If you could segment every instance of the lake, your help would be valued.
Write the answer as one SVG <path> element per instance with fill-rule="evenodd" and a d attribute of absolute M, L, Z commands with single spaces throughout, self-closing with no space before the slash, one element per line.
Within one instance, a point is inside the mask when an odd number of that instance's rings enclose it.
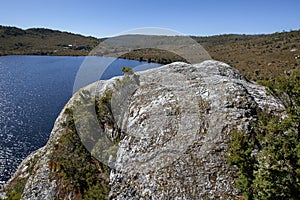
<path fill-rule="evenodd" d="M 72 95 L 74 81 L 82 63 L 93 65 L 93 70 L 101 69 L 109 64 L 108 68 L 103 69 L 100 77 L 96 77 L 97 79 L 108 79 L 117 75 L 122 75 L 121 66 L 132 67 L 136 71 L 152 68 L 159 67 L 159 64 L 150 63 L 121 59 L 117 59 L 105 57 L 83 57 L 61 56 L 2 56 L 0 59 L 0 185 L 6 182 L 15 171 L 20 162 L 33 151 L 45 145 L 49 136 L 55 120 L 62 109 Z"/>

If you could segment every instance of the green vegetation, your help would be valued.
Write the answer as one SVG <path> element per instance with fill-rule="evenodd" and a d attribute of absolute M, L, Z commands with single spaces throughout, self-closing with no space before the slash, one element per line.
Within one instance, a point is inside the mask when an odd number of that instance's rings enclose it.
<path fill-rule="evenodd" d="M 120 135 L 121 131 L 118 127 L 112 112 L 111 103 L 112 94 L 112 90 L 111 89 L 107 89 L 104 93 L 104 94 L 100 99 L 96 99 L 95 106 L 98 122 L 102 130 L 100 134 L 99 133 L 100 136 L 93 149 L 93 154 L 99 159 L 107 161 L 114 162 L 116 157 L 116 155 L 118 148 L 118 144 L 120 141 Z M 110 129 L 111 133 L 112 134 L 107 134 L 107 129 Z"/>
<path fill-rule="evenodd" d="M 108 89 L 104 92 L 104 95 L 97 101 L 96 102 L 96 107 L 97 117 L 99 122 L 102 129 L 104 129 L 105 122 L 106 124 L 107 122 L 109 127 L 113 127 L 115 123 L 115 121 L 112 114 L 111 105 L 112 90 Z"/>
<path fill-rule="evenodd" d="M 95 195 L 99 199 L 107 199 L 108 194 L 110 189 L 109 185 L 109 175 L 110 171 L 108 167 L 104 165 L 91 156 L 91 155 L 83 145 L 77 133 L 75 128 L 75 124 L 71 109 L 67 109 L 65 113 L 68 114 L 67 120 L 64 125 L 66 128 L 63 133 L 56 146 L 56 148 L 52 155 L 51 159 L 51 163 L 52 171 L 56 172 L 55 175 L 59 177 L 61 188 L 62 192 L 56 194 L 59 195 L 64 195 L 70 192 L 75 191 L 77 198 L 88 199 L 94 199 Z M 61 198 L 60 196 L 56 198 Z"/>
<path fill-rule="evenodd" d="M 212 58 L 227 63 L 236 68 L 249 79 L 255 81 L 268 87 L 270 92 L 283 102 L 287 110 L 287 116 L 273 116 L 262 110 L 257 111 L 257 122 L 252 124 L 253 130 L 249 135 L 236 130 L 232 131 L 228 160 L 229 164 L 238 167 L 238 178 L 236 185 L 240 190 L 245 199 L 299 199 L 300 193 L 300 71 L 299 67 L 300 57 L 300 30 L 266 35 L 224 35 L 208 37 L 192 37 L 209 52 Z M 81 142 L 88 143 L 98 152 L 104 153 L 100 149 L 107 149 L 106 154 L 102 154 L 105 158 L 117 151 L 117 145 L 124 134 L 117 125 L 113 115 L 111 106 L 112 90 L 108 89 L 101 99 L 91 98 L 87 91 L 82 91 L 81 97 L 82 103 L 78 102 L 76 110 L 84 121 L 81 128 L 89 128 L 92 123 L 99 123 L 102 132 L 87 129 L 87 133 L 94 133 L 94 135 L 79 135 L 75 129 L 74 108 L 66 109 L 67 120 L 62 125 L 66 128 L 53 153 L 50 165 L 54 175 L 61 181 L 57 183 L 61 191 L 58 195 L 74 191 L 77 199 L 106 199 L 109 191 L 109 167 L 93 158 L 89 152 L 92 149 L 86 149 Z M 99 39 L 46 29 L 34 29 L 22 30 L 17 28 L 0 26 L 0 55 L 19 54 L 52 55 L 86 55 L 99 43 Z M 121 56 L 123 58 L 166 64 L 176 61 L 187 61 L 174 53 L 155 49 L 137 49 Z M 114 86 L 116 102 L 122 103 L 135 88 L 135 83 L 129 76 L 125 76 L 122 80 L 118 80 Z M 8 192 L 8 199 L 20 199 L 26 180 L 20 179 L 10 186 Z M 203 118 L 209 104 L 199 99 L 199 107 L 203 112 Z M 28 168 L 31 172 L 38 158 L 34 158 Z M 122 67 L 124 73 L 132 72 L 131 68 Z M 106 135 L 105 129 L 111 129 L 114 135 Z M 93 112 L 97 113 L 97 119 L 93 122 Z M 122 114 L 123 110 L 118 110 L 116 116 Z"/>
<path fill-rule="evenodd" d="M 245 199 L 252 199 L 253 190 L 252 188 L 252 184 L 254 177 L 253 173 L 254 173 L 255 166 L 256 162 L 255 158 L 251 155 L 254 148 L 254 145 L 249 137 L 243 135 L 245 134 L 235 131 L 233 131 L 231 137 L 231 141 L 232 140 L 230 145 L 228 161 L 231 165 L 236 165 L 239 171 L 238 172 L 239 174 L 239 178 L 236 183 L 237 186 L 245 196 Z"/>
<path fill-rule="evenodd" d="M 229 64 L 237 69 L 250 80 L 258 81 L 259 80 L 274 80 L 285 75 L 283 73 L 299 69 L 300 63 L 300 58 L 296 58 L 300 53 L 300 30 L 295 31 L 285 32 L 262 35 L 225 35 L 206 37 L 192 37 L 198 42 L 208 51 L 212 58 Z"/>
<path fill-rule="evenodd" d="M 191 37 L 206 49 L 213 59 L 227 63 L 237 69 L 250 80 L 257 81 L 263 80 L 265 81 L 274 80 L 284 75 L 285 72 L 292 71 L 299 68 L 300 56 L 300 30 L 295 31 L 285 32 L 262 35 L 241 35 L 233 34 L 204 37 Z M 137 49 L 121 56 L 123 58 L 166 64 L 177 61 L 181 61 L 186 62 L 186 60 L 175 54 L 164 50 L 156 49 Z"/>
<path fill-rule="evenodd" d="M 237 166 L 239 175 L 237 186 L 244 195 L 245 199 L 299 199 L 300 193 L 300 82 L 300 72 L 299 70 L 289 75 L 271 82 L 264 82 L 270 86 L 270 91 L 283 101 L 287 108 L 287 116 L 283 119 L 279 116 L 269 116 L 266 111 L 258 111 L 258 121 L 254 128 L 254 132 L 248 135 L 235 131 L 232 134 L 232 138 L 229 150 L 228 162 L 232 165 Z"/>
<path fill-rule="evenodd" d="M 25 185 L 27 181 L 27 179 L 22 178 L 18 178 L 18 179 L 14 181 L 13 185 L 10 185 L 8 189 L 7 196 L 7 200 L 17 200 L 21 199 L 21 196 L 25 187 Z"/>
<path fill-rule="evenodd" d="M 74 192 L 77 199 L 107 199 L 108 194 L 110 189 L 109 184 L 110 167 L 98 161 L 107 161 L 109 160 L 114 161 L 119 142 L 121 141 L 120 131 L 113 116 L 111 107 L 112 89 L 107 89 L 101 98 L 93 97 L 89 91 L 84 90 L 79 93 L 80 99 L 75 102 L 73 108 L 66 108 L 63 114 L 67 115 L 65 122 L 61 125 L 64 127 L 62 135 L 58 141 L 54 151 L 51 156 L 51 161 L 50 165 L 56 180 L 59 180 L 58 185 L 59 190 L 58 195 L 63 195 Z M 64 196 L 57 196 L 58 199 Z M 100 126 L 95 126 L 96 123 Z M 110 131 L 106 132 L 108 128 Z"/>
<path fill-rule="evenodd" d="M 6 192 L 7 196 L 6 200 L 17 200 L 21 199 L 21 197 L 25 188 L 26 183 L 28 179 L 28 177 L 27 176 L 23 176 L 19 175 L 21 176 L 16 177 L 13 181 L 9 182 L 4 191 Z M 39 159 L 39 157 L 38 155 L 34 155 L 31 159 L 26 162 L 26 167 L 25 171 L 20 172 L 24 174 L 30 174 L 31 176 L 34 172 L 34 168 Z"/>
<path fill-rule="evenodd" d="M 204 37 L 191 37 L 206 49 L 213 59 L 227 63 L 236 68 L 250 80 L 259 81 L 265 81 L 274 80 L 284 75 L 285 72 L 289 72 L 299 68 L 300 56 L 300 30 L 262 35 L 241 35 L 233 34 Z M 95 47 L 99 44 L 100 40 L 92 37 L 86 37 L 79 35 L 63 32 L 46 29 L 37 28 L 24 30 L 13 27 L 8 27 L 0 26 L 0 55 L 8 55 L 12 54 L 17 55 L 23 54 L 48 55 L 86 55 Z M 147 48 L 149 49 L 135 49 L 125 54 L 120 56 L 121 58 L 166 64 L 177 61 L 181 61 L 186 62 L 186 60 L 175 53 L 159 49 Z"/>
<path fill-rule="evenodd" d="M 100 40 L 92 37 L 85 37 L 80 35 L 64 32 L 41 28 L 36 28 L 24 30 L 18 28 L 12 27 L 0 26 L 0 55 L 87 55 L 93 48 L 99 44 Z"/>
<path fill-rule="evenodd" d="M 163 64 L 168 64 L 176 61 L 187 62 L 187 60 L 176 54 L 172 52 L 160 49 L 147 48 L 145 49 L 136 49 L 132 51 L 121 56 L 121 58 L 129 59 L 134 60 L 144 61 L 149 62 L 153 62 Z"/>
<path fill-rule="evenodd" d="M 121 68 L 122 72 L 126 73 L 130 73 L 134 71 L 133 70 L 132 68 L 122 67 Z"/>
<path fill-rule="evenodd" d="M 206 49 L 213 59 L 227 63 L 237 69 L 250 80 L 256 81 L 261 80 L 274 80 L 281 76 L 286 72 L 292 71 L 299 68 L 300 56 L 300 30 L 294 31 L 262 35 L 234 35 L 234 34 L 203 37 L 191 37 Z M 138 49 L 122 56 L 124 58 L 138 60 L 155 62 L 165 64 L 177 61 L 181 61 L 186 62 L 186 60 L 175 54 L 164 50 L 154 49 Z"/>

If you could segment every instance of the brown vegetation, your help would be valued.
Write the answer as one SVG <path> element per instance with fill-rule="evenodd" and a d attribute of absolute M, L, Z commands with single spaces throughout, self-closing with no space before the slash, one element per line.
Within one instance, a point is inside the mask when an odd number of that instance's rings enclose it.
<path fill-rule="evenodd" d="M 249 79 L 256 81 L 259 80 L 267 80 L 276 78 L 292 71 L 298 68 L 299 70 L 300 61 L 300 57 L 298 58 L 300 54 L 300 30 L 288 32 L 276 33 L 268 35 L 256 35 L 252 36 L 242 35 L 228 35 L 209 37 L 205 42 L 204 38 L 199 37 L 193 38 L 205 47 L 205 49 L 209 52 L 213 59 L 227 63 L 236 68 Z"/>
<path fill-rule="evenodd" d="M 76 34 L 47 29 L 41 28 L 36 28 L 24 30 L 14 27 L 10 27 L 0 26 L 0 55 L 77 55 L 86 55 L 97 45 L 98 45 L 100 40 L 93 37 L 86 37 Z"/>
<path fill-rule="evenodd" d="M 233 34 L 203 37 L 191 37 L 196 41 L 202 45 L 209 53 L 213 59 L 227 63 L 236 68 L 249 79 L 254 81 L 265 80 L 272 80 L 299 68 L 300 56 L 300 30 L 296 31 L 285 32 L 263 35 L 241 35 Z M 22 55 L 26 54 L 41 55 L 88 55 L 90 51 L 98 45 L 101 40 L 93 37 L 86 37 L 70 33 L 40 28 L 37 28 L 24 30 L 13 27 L 8 27 L 0 26 L 0 55 L 6 55 L 13 54 Z M 137 49 L 121 56 L 123 58 L 165 64 L 177 61 L 185 61 L 185 59 L 171 52 L 158 49 Z"/>

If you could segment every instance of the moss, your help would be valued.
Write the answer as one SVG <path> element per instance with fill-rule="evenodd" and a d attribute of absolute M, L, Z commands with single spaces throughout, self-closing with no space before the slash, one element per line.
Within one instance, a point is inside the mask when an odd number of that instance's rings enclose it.
<path fill-rule="evenodd" d="M 70 108 L 66 108 L 64 112 L 64 113 L 69 115 L 73 114 L 73 110 Z"/>
<path fill-rule="evenodd" d="M 12 183 L 7 187 L 6 192 L 7 190 L 7 200 L 16 200 L 20 199 L 23 193 L 26 183 L 28 179 L 29 178 L 21 178 L 19 177 L 12 181 Z M 39 156 L 35 155 L 34 156 L 27 164 L 26 162 L 27 167 L 26 172 L 30 174 L 33 174 L 33 170 L 35 166 L 39 159 Z"/>
<path fill-rule="evenodd" d="M 115 119 L 113 113 L 111 106 L 112 91 L 111 89 L 107 89 L 104 93 L 104 94 L 101 98 L 96 100 L 96 110 L 98 122 L 102 130 L 100 133 L 98 140 L 95 145 L 92 152 L 98 159 L 112 162 L 114 161 L 116 157 L 116 153 L 118 149 L 118 145 L 122 138 L 121 138 L 123 134 L 122 134 L 120 129 L 117 124 Z"/>
<path fill-rule="evenodd" d="M 14 180 L 14 183 L 10 186 L 9 187 L 7 195 L 7 200 L 17 200 L 21 199 L 21 196 L 25 187 L 25 185 L 27 181 L 27 179 L 21 178 L 16 178 L 18 179 Z"/>
<path fill-rule="evenodd" d="M 114 84 L 114 89 L 117 91 L 122 91 L 122 89 L 127 89 L 129 86 L 138 84 L 138 82 L 139 76 L 135 74 L 130 75 L 126 74 L 125 75 L 122 79 L 117 79 L 115 83 Z"/>
<path fill-rule="evenodd" d="M 52 154 L 50 165 L 54 173 L 55 179 L 61 181 L 58 185 L 59 192 L 57 193 L 62 195 L 56 198 L 63 198 L 63 195 L 74 191 L 76 195 L 79 199 L 106 199 L 110 190 L 109 181 L 110 167 L 100 162 L 98 160 L 107 160 L 116 154 L 120 140 L 121 142 L 121 132 L 118 127 L 112 114 L 111 101 L 113 90 L 116 90 L 117 85 L 112 89 L 107 89 L 101 98 L 93 98 L 89 91 L 84 90 L 80 92 L 80 99 L 75 101 L 73 107 L 65 109 L 66 119 L 62 124 L 64 128 L 62 135 L 58 141 L 56 148 Z M 127 75 L 124 80 L 120 81 L 119 86 L 120 88 L 126 82 L 131 81 Z M 101 130 L 95 130 L 90 126 L 94 123 L 98 123 Z M 109 136 L 106 132 L 108 128 L 112 130 L 113 134 Z M 83 144 L 87 144 L 87 141 L 91 149 L 87 149 Z M 80 133 L 77 133 L 76 126 L 80 127 Z M 93 151 L 93 155 L 97 157 L 97 160 L 89 153 Z M 96 110 L 96 122 L 94 115 Z M 76 119 L 74 116 L 76 113 Z M 85 133 L 90 133 L 86 135 Z"/>
<path fill-rule="evenodd" d="M 112 90 L 108 89 L 104 92 L 104 94 L 100 99 L 96 100 L 95 106 L 97 117 L 98 120 L 102 129 L 106 128 L 105 127 L 105 123 L 108 126 L 113 128 L 115 124 L 115 121 L 112 113 L 111 104 Z"/>
<path fill-rule="evenodd" d="M 129 75 L 125 75 L 123 79 L 117 81 L 112 89 L 107 89 L 100 98 L 93 98 L 89 91 L 84 90 L 80 92 L 80 99 L 75 101 L 73 107 L 65 109 L 66 120 L 62 124 L 64 129 L 56 147 L 52 154 L 50 165 L 54 174 L 54 179 L 61 181 L 58 185 L 58 194 L 57 198 L 63 198 L 63 195 L 72 192 L 80 199 L 107 199 L 108 194 L 110 189 L 109 184 L 110 167 L 98 161 L 99 160 L 109 160 L 114 159 L 118 148 L 118 145 L 125 133 L 122 133 L 115 120 L 111 106 L 111 101 L 113 92 L 119 93 L 125 86 L 132 85 L 133 81 Z M 100 130 L 94 130 L 94 126 L 90 126 L 97 122 L 100 126 Z M 83 144 L 88 144 L 91 149 L 87 149 Z M 90 153 L 91 151 L 98 160 L 96 160 Z M 80 127 L 80 133 L 75 129 Z M 97 117 L 95 119 L 95 111 Z"/>
<path fill-rule="evenodd" d="M 28 166 L 27 170 L 31 175 L 33 172 L 33 170 L 35 166 L 39 159 L 39 156 L 35 155 L 34 155 L 33 159 L 31 159 L 29 163 L 26 165 Z"/>
<path fill-rule="evenodd" d="M 66 194 L 72 191 L 74 192 L 83 199 L 94 199 L 92 194 L 96 195 L 101 199 L 107 199 L 108 194 L 110 189 L 109 185 L 109 171 L 106 166 L 95 159 L 91 155 L 83 145 L 76 131 L 73 117 L 70 113 L 74 113 L 70 111 L 68 116 L 67 115 L 66 127 L 62 135 L 58 141 L 58 144 L 56 148 L 53 152 L 51 158 L 51 164 L 52 170 L 57 179 L 62 181 L 61 188 L 57 188 L 63 192 L 57 194 L 60 195 Z M 61 195 L 56 198 L 63 198 Z"/>

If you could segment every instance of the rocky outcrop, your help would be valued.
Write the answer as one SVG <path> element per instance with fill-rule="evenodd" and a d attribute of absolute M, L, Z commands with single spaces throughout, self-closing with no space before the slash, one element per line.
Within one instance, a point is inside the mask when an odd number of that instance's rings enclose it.
<path fill-rule="evenodd" d="M 101 192 L 99 198 L 122 199 L 237 199 L 239 194 L 233 185 L 236 178 L 236 169 L 228 165 L 226 159 L 228 146 L 230 142 L 230 135 L 233 130 L 243 131 L 246 135 L 252 131 L 252 125 L 257 119 L 257 110 L 266 110 L 271 113 L 279 113 L 284 112 L 284 107 L 261 86 L 247 81 L 238 71 L 223 63 L 215 61 L 207 61 L 197 64 L 173 63 L 159 68 L 133 74 L 127 74 L 123 77 L 116 77 L 107 81 L 100 81 L 88 86 L 76 93 L 68 103 L 56 121 L 47 145 L 30 156 L 22 163 L 14 176 L 5 187 L 6 192 L 12 191 L 17 180 L 24 180 L 24 189 L 21 199 L 80 199 L 96 191 L 109 189 L 109 191 Z M 70 155 L 78 153 L 77 149 L 83 149 L 79 155 L 72 158 L 72 165 L 84 166 L 88 165 L 90 169 L 98 169 L 91 175 L 97 179 L 93 184 L 78 182 L 79 186 L 71 186 L 77 179 L 68 177 L 65 163 Z M 73 175 L 82 172 L 76 169 Z M 109 166 L 109 170 L 105 170 L 105 166 Z M 67 169 L 73 172 L 73 167 Z M 63 152 L 69 156 L 62 156 Z M 67 143 L 66 138 L 72 141 Z"/>

